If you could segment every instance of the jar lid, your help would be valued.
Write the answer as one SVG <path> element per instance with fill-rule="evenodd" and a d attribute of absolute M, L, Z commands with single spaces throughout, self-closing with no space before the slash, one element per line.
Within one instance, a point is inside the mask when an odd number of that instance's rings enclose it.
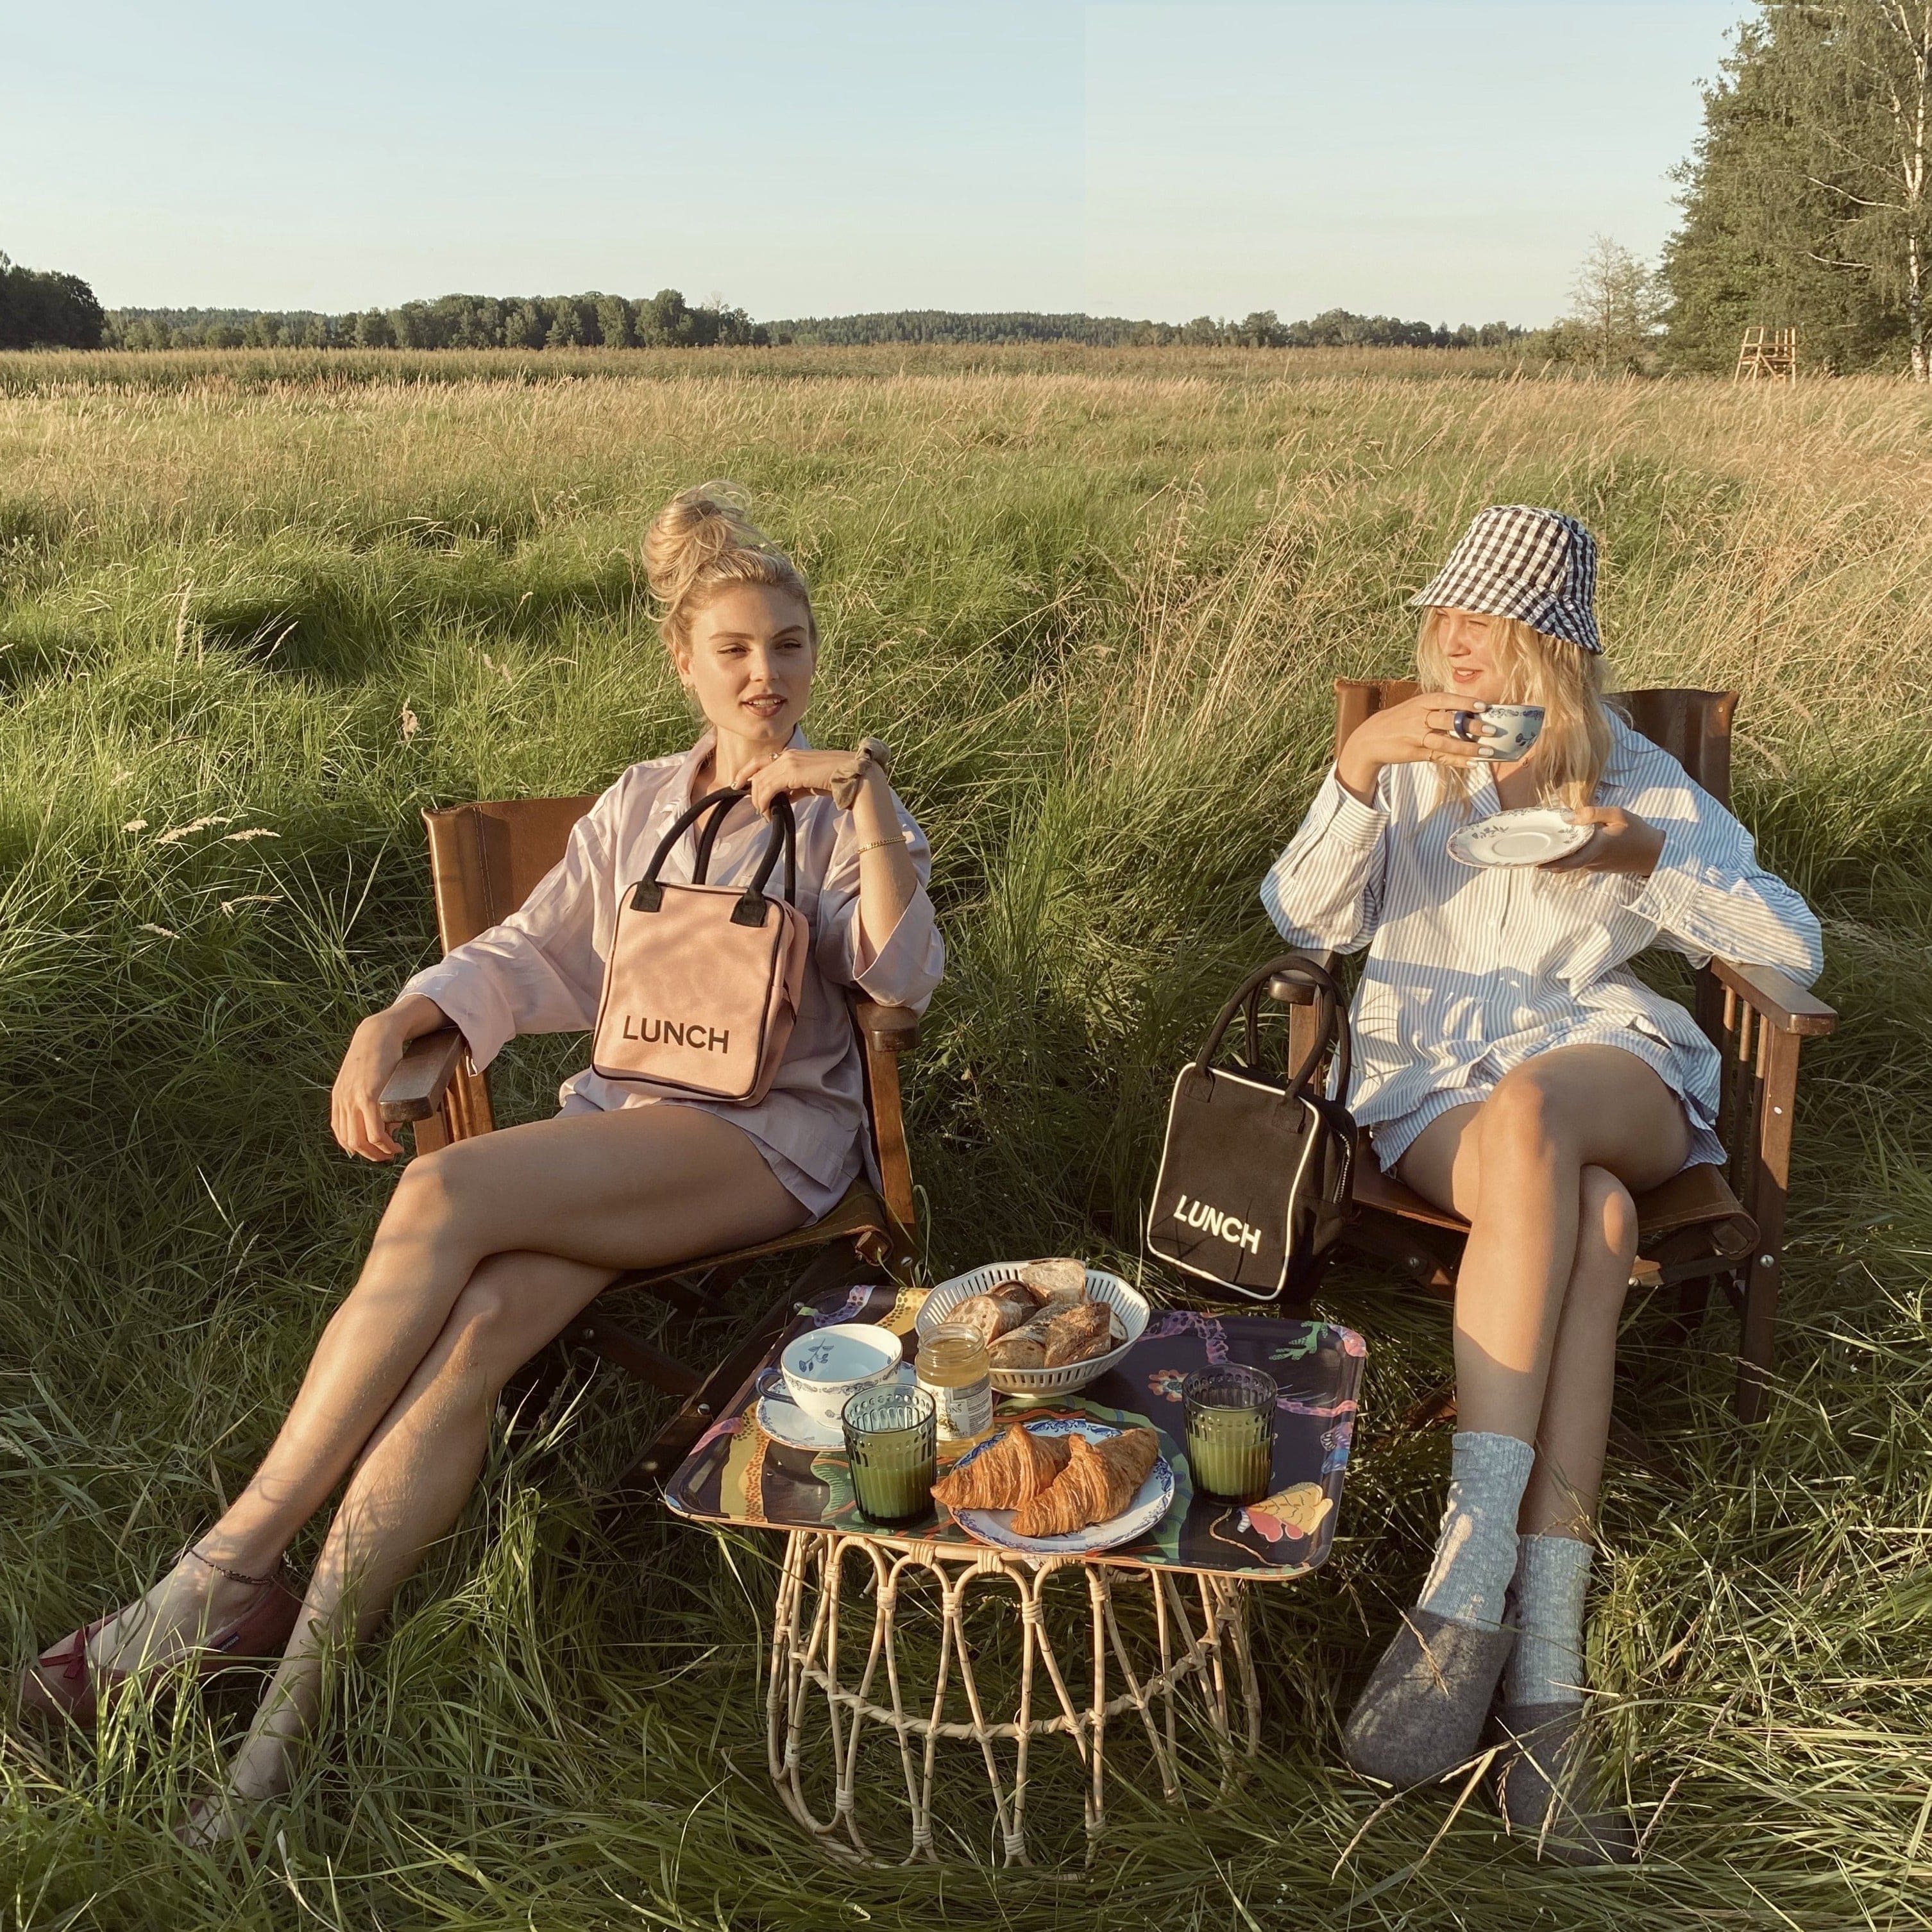
<path fill-rule="evenodd" d="M 985 1339 L 976 1328 L 962 1324 L 942 1324 L 934 1328 L 923 1340 L 920 1352 L 934 1348 L 960 1347 L 983 1351 L 986 1346 Z"/>

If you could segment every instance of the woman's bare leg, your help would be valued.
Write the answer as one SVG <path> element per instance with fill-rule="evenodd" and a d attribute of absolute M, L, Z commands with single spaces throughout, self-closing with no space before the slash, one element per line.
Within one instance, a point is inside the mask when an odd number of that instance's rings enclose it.
<path fill-rule="evenodd" d="M 701 1108 L 657 1105 L 608 1113 L 574 1114 L 500 1130 L 418 1157 L 403 1172 L 356 1285 L 327 1325 L 288 1418 L 250 1483 L 196 1547 L 213 1561 L 250 1575 L 270 1573 L 292 1537 L 334 1489 L 429 1352 L 478 1266 L 493 1253 L 537 1251 L 615 1273 L 766 1238 L 802 1220 L 805 1210 L 774 1179 L 746 1134 Z M 252 1592 L 202 1564 L 185 1559 L 98 1635 L 89 1651 L 97 1661 L 127 1664 L 175 1654 L 245 1604 Z"/>
<path fill-rule="evenodd" d="M 622 1133 L 574 1136 L 573 1199 L 549 1204 L 578 1217 L 570 1245 L 599 1253 L 592 1261 L 521 1250 L 500 1251 L 480 1263 L 456 1298 L 434 1342 L 370 1435 L 314 1570 L 298 1628 L 230 1771 L 227 1792 L 196 1819 L 193 1834 L 204 1842 L 224 1835 L 238 1811 L 286 1786 L 292 1750 L 315 1720 L 324 1654 L 338 1638 L 371 1629 L 386 1612 L 395 1588 L 458 1516 L 485 1455 L 494 1401 L 504 1382 L 620 1270 L 770 1238 L 802 1223 L 806 1210 L 774 1178 L 748 1136 L 701 1110 L 663 1107 L 542 1124 L 628 1123 Z M 494 1164 L 488 1172 L 453 1178 L 453 1189 L 500 1185 L 505 1178 Z"/>
<path fill-rule="evenodd" d="M 1578 1241 L 1552 1353 L 1543 1406 L 1535 1436 L 1537 1457 L 1519 1517 L 1519 1530 L 1527 1534 L 1558 1534 L 1588 1540 L 1593 1532 L 1610 1418 L 1618 1328 L 1637 1246 L 1637 1216 L 1630 1190 L 1606 1168 L 1588 1165 L 1580 1175 Z"/>
<path fill-rule="evenodd" d="M 317 1716 L 323 1659 L 328 1645 L 350 1628 L 364 1636 L 379 1623 L 397 1588 L 459 1516 L 486 1457 L 496 1400 L 506 1382 L 608 1284 L 615 1271 L 538 1253 L 491 1256 L 476 1270 L 436 1342 L 374 1434 L 352 1477 L 307 1588 L 300 1623 L 266 1690 L 248 1736 L 230 1763 L 224 1798 L 202 1808 L 190 1828 L 194 1841 L 209 1844 L 226 1835 L 238 1814 L 286 1788 L 292 1753 Z"/>
<path fill-rule="evenodd" d="M 1586 1168 L 1600 1168 L 1633 1194 L 1659 1184 L 1679 1168 L 1689 1148 L 1682 1105 L 1645 1062 L 1613 1046 L 1585 1045 L 1552 1049 L 1513 1070 L 1481 1105 L 1440 1116 L 1414 1142 L 1400 1163 L 1402 1180 L 1426 1198 L 1452 1208 L 1472 1223 L 1459 1276 L 1454 1330 L 1459 1426 L 1535 1442 L 1550 1381 L 1559 1324 L 1579 1264 L 1592 1282 L 1604 1270 L 1600 1227 L 1591 1235 L 1597 1255 L 1580 1254 Z M 1614 1358 L 1615 1324 L 1599 1319 L 1577 1327 L 1564 1380 L 1606 1378 Z"/>
<path fill-rule="evenodd" d="M 1555 1697 L 1580 1696 L 1581 1624 L 1590 1547 L 1587 1541 L 1607 1430 L 1618 1319 L 1636 1236 L 1629 1188 L 1653 1185 L 1680 1166 L 1689 1138 L 1681 1105 L 1643 1060 L 1612 1046 L 1556 1048 L 1513 1070 L 1485 1100 L 1442 1115 L 1417 1137 L 1400 1165 L 1408 1185 L 1470 1222 L 1454 1305 L 1457 1418 L 1449 1490 L 1431 1568 L 1417 1604 L 1378 1664 L 1344 1730 L 1344 1750 L 1357 1770 L 1404 1786 L 1442 1775 L 1478 1747 L 1498 1683 L 1507 1682 L 1509 1708 L 1528 1712 Z"/>

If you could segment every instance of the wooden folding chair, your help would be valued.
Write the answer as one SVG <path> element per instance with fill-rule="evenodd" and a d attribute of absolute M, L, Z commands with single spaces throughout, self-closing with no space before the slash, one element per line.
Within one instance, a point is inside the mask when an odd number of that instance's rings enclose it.
<path fill-rule="evenodd" d="M 1834 1011 L 1778 970 L 1714 958 L 1695 973 L 1694 1014 L 1724 1059 L 1718 1134 L 1728 1153 L 1726 1164 L 1694 1166 L 1636 1198 L 1640 1243 L 1635 1280 L 1678 1288 L 1678 1322 L 1686 1332 L 1703 1318 L 1713 1282 L 1722 1287 L 1742 1323 L 1735 1409 L 1745 1423 L 1761 1415 L 1773 1348 L 1800 1048 L 1803 1038 L 1830 1034 L 1837 1022 Z M 1355 1210 L 1345 1240 L 1359 1251 L 1394 1265 L 1434 1295 L 1450 1300 L 1468 1224 L 1428 1202 L 1382 1170 L 1363 1133 L 1354 1168 Z M 1624 692 L 1617 700 L 1634 729 L 1673 754 L 1704 790 L 1729 804 L 1731 723 L 1738 693 L 1663 688 Z M 1376 710 L 1405 700 L 1419 688 L 1412 680 L 1336 679 L 1336 752 Z M 1306 988 L 1282 980 L 1269 990 L 1291 1007 L 1292 1050 L 1297 1060 L 1306 1052 L 1315 1021 Z M 1333 970 L 1334 955 L 1316 956 Z"/>
<path fill-rule="evenodd" d="M 856 1180 L 830 1213 L 815 1223 L 766 1243 L 622 1276 L 604 1292 L 646 1288 L 689 1316 L 719 1312 L 726 1292 L 754 1262 L 788 1252 L 820 1252 L 753 1333 L 709 1376 L 622 1327 L 596 1303 L 574 1322 L 564 1339 L 590 1348 L 630 1375 L 681 1399 L 679 1408 L 620 1481 L 626 1490 L 668 1475 L 761 1355 L 799 1299 L 865 1279 L 909 1281 L 916 1254 L 916 1213 L 902 1114 L 898 1058 L 918 1042 L 919 1018 L 913 1012 L 855 998 L 850 1003 L 866 1067 L 869 1130 L 882 1186 Z M 439 934 L 447 952 L 514 912 L 563 854 L 572 828 L 595 801 L 589 796 L 476 802 L 424 813 Z M 411 1125 L 418 1154 L 494 1130 L 489 1078 L 472 1066 L 459 1031 L 446 1027 L 414 1041 L 381 1095 L 381 1115 L 391 1125 Z"/>

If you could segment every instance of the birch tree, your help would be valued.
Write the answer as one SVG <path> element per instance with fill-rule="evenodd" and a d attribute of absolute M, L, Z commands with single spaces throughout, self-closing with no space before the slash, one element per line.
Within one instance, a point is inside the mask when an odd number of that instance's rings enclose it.
<path fill-rule="evenodd" d="M 1600 370 L 1622 369 L 1636 362 L 1655 340 L 1660 310 L 1659 294 L 1652 272 L 1643 260 L 1610 238 L 1600 235 L 1594 238 L 1571 287 L 1573 310 L 1560 327 L 1581 340 L 1588 358 Z"/>
<path fill-rule="evenodd" d="M 1827 248 L 1816 256 L 1829 266 L 1864 271 L 1885 296 L 1903 304 L 1910 367 L 1914 380 L 1932 382 L 1932 339 L 1928 339 L 1928 279 L 1932 279 L 1932 0 L 1848 0 L 1822 8 L 1791 0 L 1778 10 L 1798 15 L 1814 32 L 1795 44 L 1809 46 L 1807 57 L 1791 64 L 1790 98 L 1795 122 L 1806 140 L 1808 184 L 1822 193 L 1837 215 Z"/>

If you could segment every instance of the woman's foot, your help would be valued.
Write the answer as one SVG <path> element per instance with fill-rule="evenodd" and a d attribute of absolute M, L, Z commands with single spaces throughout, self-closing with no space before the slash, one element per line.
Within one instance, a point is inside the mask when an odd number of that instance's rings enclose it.
<path fill-rule="evenodd" d="M 1380 1659 L 1349 1718 L 1343 1737 L 1344 1754 L 1353 1769 L 1403 1789 L 1434 1780 L 1474 1755 L 1516 1632 L 1504 1622 L 1508 1590 L 1517 1562 L 1516 1518 L 1536 1454 L 1528 1441 L 1497 1433 L 1458 1430 L 1452 1442 L 1451 1480 L 1434 1560 L 1420 1599 Z"/>
<path fill-rule="evenodd" d="M 1516 1633 L 1508 1627 L 1486 1630 L 1417 1607 L 1405 1612 L 1403 1624 L 1379 1660 L 1355 1706 L 1343 1734 L 1343 1753 L 1351 1767 L 1362 1774 L 1404 1790 L 1433 1781 L 1474 1756 Z"/>
<path fill-rule="evenodd" d="M 265 1709 L 231 1761 L 220 1790 L 196 1802 L 174 1834 L 181 1843 L 194 1849 L 211 1850 L 225 1844 L 247 1841 L 263 1808 L 287 1792 L 292 1780 L 296 1753 L 306 1730 L 289 1697 L 280 1696 L 273 1712 Z"/>
<path fill-rule="evenodd" d="M 40 1654 L 21 1675 L 20 1694 L 22 1708 L 47 1716 L 66 1715 L 83 1724 L 92 1721 L 101 1702 L 136 1678 L 156 1673 L 188 1658 L 199 1657 L 205 1671 L 234 1660 L 274 1655 L 285 1646 L 295 1626 L 301 1600 L 278 1574 L 253 1574 L 211 1560 L 191 1548 L 141 1599 L 73 1634 Z"/>
<path fill-rule="evenodd" d="M 1630 1863 L 1636 1857 L 1635 1836 L 1630 1819 L 1623 1808 L 1600 1802 L 1601 1768 L 1585 1733 L 1585 1704 L 1574 1701 L 1501 1706 L 1496 1720 L 1501 1744 L 1496 1769 L 1498 1808 L 1511 1834 L 1532 1840 L 1539 1855 L 1576 1866 Z"/>

